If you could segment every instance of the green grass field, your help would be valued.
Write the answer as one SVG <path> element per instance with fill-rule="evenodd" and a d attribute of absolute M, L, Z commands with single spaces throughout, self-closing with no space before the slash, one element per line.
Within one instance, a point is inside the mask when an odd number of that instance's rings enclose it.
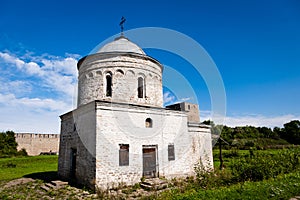
<path fill-rule="evenodd" d="M 236 184 L 230 186 L 224 187 L 220 187 L 213 189 L 201 189 L 193 188 L 182 191 L 179 189 L 172 189 L 164 192 L 157 198 L 153 196 L 153 198 L 164 200 L 174 200 L 172 199 L 180 200 L 199 199 L 207 200 L 207 199 L 211 200 L 232 199 L 267 200 L 271 199 L 275 200 L 280 199 L 289 199 L 300 194 L 300 172 L 297 172 L 286 175 L 282 175 L 274 179 L 266 180 L 258 182 L 247 182 Z M 144 199 L 152 199 L 148 197 Z"/>
<path fill-rule="evenodd" d="M 39 172 L 50 172 L 57 171 L 58 160 L 58 156 L 54 155 L 46 155 L 44 156 L 36 156 L 22 157 L 4 158 L 0 158 L 0 181 L 12 180 L 13 179 L 20 178 L 26 175 L 28 175 Z"/>
<path fill-rule="evenodd" d="M 172 188 L 171 190 L 161 193 L 158 199 L 241 199 L 288 199 L 300 194 L 300 166 L 299 168 L 300 159 L 299 148 L 294 148 L 292 149 L 280 149 L 256 150 L 252 152 L 252 158 L 249 150 L 237 150 L 235 149 L 222 151 L 225 169 L 221 171 L 219 169 L 219 150 L 215 149 L 213 152 L 214 156 L 214 163 L 215 171 L 211 176 L 203 174 L 198 182 L 193 182 L 181 188 Z M 236 162 L 235 167 L 231 165 Z"/>
<path fill-rule="evenodd" d="M 224 170 L 225 174 L 220 176 L 218 156 L 218 151 L 214 149 L 214 163 L 216 171 L 216 175 L 209 177 L 213 180 L 204 179 L 209 176 L 203 176 L 203 181 L 209 181 L 208 185 L 204 187 L 195 182 L 190 182 L 186 180 L 176 186 L 171 186 L 168 190 L 161 193 L 144 197 L 144 199 L 287 199 L 300 194 L 300 169 L 297 168 L 292 171 L 285 172 L 268 179 L 264 179 L 261 181 L 254 181 L 236 182 L 229 176 L 228 172 L 230 172 L 229 167 Z M 51 156 L 48 155 L 44 156 L 19 157 L 9 158 L 0 158 L 0 182 L 6 183 L 10 180 L 20 178 L 24 176 L 29 177 L 34 177 L 34 174 L 41 173 L 43 177 L 47 174 L 51 174 L 52 178 L 57 171 L 58 156 Z M 229 166 L 232 161 L 250 156 L 250 150 L 224 150 L 223 153 L 225 164 Z M 285 150 L 261 150 L 254 152 L 259 156 L 256 158 L 262 158 L 261 162 L 269 162 L 270 158 L 267 159 L 268 155 L 279 155 L 283 154 Z M 294 158 L 298 160 L 298 167 L 300 161 L 299 152 L 295 149 L 288 152 L 295 157 L 286 158 L 288 163 L 293 163 L 292 161 Z M 0 196 L 7 197 L 7 194 L 14 195 L 18 189 L 15 187 L 10 189 L 0 192 Z M 24 190 L 24 199 L 26 199 L 28 193 L 34 193 L 36 189 L 30 189 L 30 187 L 25 185 L 25 186 L 19 188 Z M 220 178 L 224 181 L 232 181 L 225 184 L 221 183 Z M 264 169 L 258 165 L 255 169 Z M 39 177 L 36 179 L 44 181 L 45 179 Z M 283 158 L 283 163 L 285 163 L 285 159 Z M 245 167 L 241 172 L 246 169 Z M 38 200 L 38 194 L 36 194 Z"/>

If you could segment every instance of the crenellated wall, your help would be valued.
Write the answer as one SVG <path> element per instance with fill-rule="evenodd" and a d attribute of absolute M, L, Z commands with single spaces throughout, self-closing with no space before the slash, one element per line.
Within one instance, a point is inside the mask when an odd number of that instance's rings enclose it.
<path fill-rule="evenodd" d="M 58 153 L 59 147 L 59 141 L 60 135 L 58 134 L 47 134 L 27 133 L 16 133 L 15 136 L 17 144 L 18 142 L 17 150 L 21 150 L 22 148 L 26 149 L 27 153 L 32 156 L 37 155 L 38 155 L 43 152 L 47 152 Z"/>

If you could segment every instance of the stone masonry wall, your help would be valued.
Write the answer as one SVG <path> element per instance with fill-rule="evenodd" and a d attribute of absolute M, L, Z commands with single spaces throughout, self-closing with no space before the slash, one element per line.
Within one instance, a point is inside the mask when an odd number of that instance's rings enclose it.
<path fill-rule="evenodd" d="M 183 111 L 187 111 L 188 113 L 188 121 L 191 122 L 197 122 L 199 123 L 200 121 L 199 108 L 197 104 L 194 104 L 186 102 L 182 102 L 181 104 L 182 108 Z"/>
<path fill-rule="evenodd" d="M 148 105 L 162 107 L 163 103 L 162 92 L 162 66 L 153 59 L 147 56 L 129 53 L 115 54 L 100 54 L 102 53 L 89 56 L 81 63 L 79 68 L 78 89 L 78 106 L 85 104 L 94 100 L 105 100 L 117 102 L 140 104 L 141 105 Z M 112 79 L 112 97 L 106 97 L 106 75 L 111 73 Z M 143 78 L 145 83 L 144 93 L 145 93 L 143 98 L 138 98 L 138 79 L 139 77 Z"/>
<path fill-rule="evenodd" d="M 43 152 L 54 152 L 58 153 L 59 147 L 59 139 L 60 135 L 58 134 L 47 134 L 27 133 L 16 133 L 15 136 L 17 144 L 18 142 L 17 150 L 26 149 L 28 155 L 33 156 L 38 155 Z"/>
<path fill-rule="evenodd" d="M 189 123 L 188 126 L 188 131 L 192 138 L 192 142 L 190 155 L 192 160 L 197 160 L 202 162 L 202 166 L 200 167 L 204 167 L 205 170 L 212 170 L 213 168 L 213 160 L 212 143 L 210 126 L 205 125 L 200 123 Z"/>
<path fill-rule="evenodd" d="M 68 113 L 61 116 L 61 140 L 59 152 L 58 169 L 58 173 L 61 178 L 65 180 L 69 180 L 72 179 L 70 172 L 71 172 L 71 159 L 72 149 L 76 149 L 77 152 L 76 157 L 76 170 L 74 180 L 79 184 L 85 185 L 94 188 L 95 180 L 95 166 L 96 168 L 95 159 L 95 127 L 96 127 L 95 123 L 96 119 L 95 114 L 95 107 L 93 102 L 73 111 Z"/>
<path fill-rule="evenodd" d="M 152 145 L 157 146 L 157 169 L 159 176 L 169 178 L 194 175 L 194 167 L 202 156 L 202 154 L 206 152 L 206 148 L 211 148 L 210 130 L 197 127 L 199 129 L 188 131 L 187 120 L 187 116 L 184 112 L 153 108 L 113 104 L 101 102 L 97 102 L 97 133 L 96 139 L 97 143 L 96 150 L 96 182 L 99 187 L 116 187 L 119 183 L 131 185 L 139 182 L 143 172 L 143 158 L 142 153 L 143 145 Z M 119 166 L 119 144 L 129 144 L 129 166 Z M 175 160 L 168 161 L 168 144 L 174 144 L 175 154 Z M 145 128 L 145 119 L 150 118 L 153 120 L 153 128 Z M 207 158 L 211 164 L 212 160 L 211 150 L 207 149 Z"/>

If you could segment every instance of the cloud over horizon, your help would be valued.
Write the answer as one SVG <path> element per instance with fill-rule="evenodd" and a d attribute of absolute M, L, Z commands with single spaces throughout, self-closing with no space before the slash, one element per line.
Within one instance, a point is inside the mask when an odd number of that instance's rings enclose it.
<path fill-rule="evenodd" d="M 2 75 L 0 78 L 1 89 L 0 90 L 0 110 L 1 114 L 0 121 L 0 131 L 12 130 L 18 132 L 60 133 L 60 123 L 59 116 L 64 113 L 73 109 L 75 105 L 77 80 L 77 61 L 80 56 L 75 54 L 67 54 L 63 57 L 50 55 L 46 54 L 42 55 L 35 55 L 32 52 L 21 56 L 19 56 L 7 51 L 0 51 L 0 72 Z M 258 114 L 252 115 L 230 115 L 225 118 L 224 124 L 232 127 L 250 125 L 255 126 L 282 127 L 283 124 L 295 119 L 300 119 L 300 117 L 292 114 L 273 116 L 266 116 Z M 179 102 L 191 100 L 191 97 L 179 98 L 170 91 L 166 90 L 163 95 L 164 105 L 174 104 Z M 200 117 L 201 121 L 211 119 L 211 111 L 200 110 Z"/>
<path fill-rule="evenodd" d="M 11 130 L 18 132 L 30 132 L 59 133 L 59 115 L 72 109 L 74 104 L 73 101 L 77 83 L 77 69 L 76 67 L 78 55 L 67 54 L 63 57 L 49 55 L 35 56 L 31 54 L 17 56 L 10 52 L 0 52 L 0 62 L 1 66 L 0 73 L 7 75 L 0 78 L 0 83 L 2 86 L 0 90 L 0 111 L 2 114 L 0 118 L 0 131 Z"/>
<path fill-rule="evenodd" d="M 283 127 L 284 124 L 289 122 L 293 120 L 300 120 L 300 116 L 296 116 L 291 114 L 282 115 L 274 116 L 267 116 L 259 114 L 253 114 L 249 115 L 231 115 L 225 116 L 224 123 L 224 125 L 231 127 L 244 126 L 266 127 L 274 128 L 275 127 Z M 208 120 L 212 120 L 211 113 L 210 111 L 201 111 L 200 109 L 200 120 L 203 121 Z"/>

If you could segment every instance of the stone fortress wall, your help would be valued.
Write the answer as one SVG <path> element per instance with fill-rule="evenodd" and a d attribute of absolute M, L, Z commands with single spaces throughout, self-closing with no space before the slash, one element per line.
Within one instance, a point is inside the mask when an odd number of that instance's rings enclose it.
<path fill-rule="evenodd" d="M 17 150 L 26 149 L 28 155 L 32 156 L 39 155 L 42 153 L 49 153 L 57 154 L 59 150 L 59 145 L 60 135 L 58 134 L 47 134 L 27 133 L 16 133 L 15 136 L 17 144 L 18 142 Z"/>

